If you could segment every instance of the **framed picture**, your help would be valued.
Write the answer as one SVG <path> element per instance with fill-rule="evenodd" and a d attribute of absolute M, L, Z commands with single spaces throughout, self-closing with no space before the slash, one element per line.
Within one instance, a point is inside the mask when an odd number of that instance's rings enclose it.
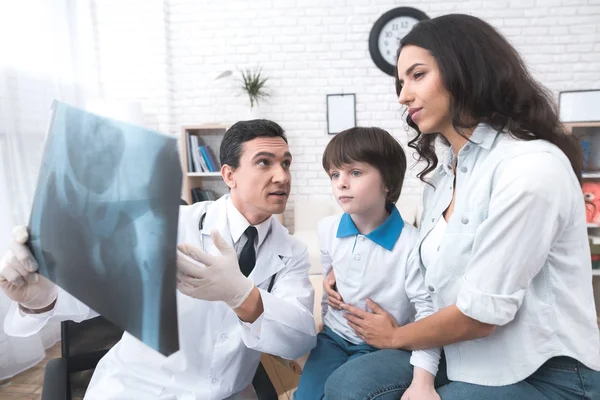
<path fill-rule="evenodd" d="M 563 91 L 559 93 L 559 117 L 561 122 L 595 122 L 600 121 L 600 107 L 598 106 L 600 103 L 600 89 L 594 90 Z"/>
<path fill-rule="evenodd" d="M 327 104 L 327 124 L 328 134 L 333 135 L 356 126 L 356 119 L 355 94 L 330 94 L 326 96 Z"/>

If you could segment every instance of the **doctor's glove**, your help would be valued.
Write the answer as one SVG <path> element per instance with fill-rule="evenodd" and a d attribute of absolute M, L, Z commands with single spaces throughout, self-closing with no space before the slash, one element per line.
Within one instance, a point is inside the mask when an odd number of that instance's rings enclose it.
<path fill-rule="evenodd" d="M 213 242 L 222 255 L 217 256 L 209 254 L 198 248 L 187 244 L 179 245 L 177 255 L 177 288 L 184 294 L 198 299 L 212 301 L 223 301 L 233 309 L 238 308 L 247 298 L 254 287 L 254 282 L 242 274 L 238 263 L 237 254 L 234 248 L 227 244 L 217 231 L 212 231 L 211 236 Z"/>
<path fill-rule="evenodd" d="M 7 296 L 12 300 L 17 302 L 25 309 L 31 311 L 41 310 L 46 308 L 52 304 L 57 298 L 57 288 L 52 282 L 37 273 L 38 266 L 37 262 L 25 244 L 29 238 L 26 226 L 19 225 L 14 228 L 12 234 L 13 238 L 9 246 L 9 250 L 0 260 L 0 287 Z"/>

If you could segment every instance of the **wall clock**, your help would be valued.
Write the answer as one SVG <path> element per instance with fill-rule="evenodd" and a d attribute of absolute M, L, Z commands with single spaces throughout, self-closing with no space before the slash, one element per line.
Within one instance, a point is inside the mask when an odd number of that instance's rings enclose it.
<path fill-rule="evenodd" d="M 394 76 L 394 71 L 396 67 L 396 55 L 400 44 L 400 40 L 411 30 L 414 25 L 423 20 L 430 18 L 423 12 L 414 8 L 406 7 L 398 7 L 385 13 L 376 21 L 371 30 L 369 38 L 369 49 L 371 57 L 378 68 L 389 75 Z"/>

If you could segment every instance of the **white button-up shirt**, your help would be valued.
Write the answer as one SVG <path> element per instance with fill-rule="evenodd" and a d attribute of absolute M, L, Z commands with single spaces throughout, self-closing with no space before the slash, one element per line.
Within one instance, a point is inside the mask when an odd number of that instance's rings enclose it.
<path fill-rule="evenodd" d="M 293 359 L 309 351 L 316 344 L 314 320 L 312 314 L 314 292 L 308 277 L 309 267 L 306 246 L 294 239 L 273 217 L 256 227 L 258 232 L 256 265 L 249 277 L 260 290 L 265 312 L 253 323 L 243 323 L 225 303 L 199 300 L 177 292 L 179 336 L 180 350 L 167 358 L 150 348 L 128 333 L 99 361 L 86 395 L 86 400 L 140 399 L 155 399 L 218 400 L 226 398 L 247 399 L 245 389 L 250 385 L 263 352 Z M 246 239 L 243 233 L 249 224 L 231 203 L 227 195 L 216 201 L 198 203 L 180 208 L 178 243 L 188 243 L 201 248 L 212 254 L 220 254 L 210 239 L 211 229 L 218 229 L 224 239 L 240 251 Z M 36 315 L 22 314 L 14 303 L 6 318 L 5 330 L 8 335 L 27 336 L 36 333 L 50 320 L 82 320 L 94 317 L 96 313 L 61 289 L 54 310 L 48 313 Z M 276 278 L 271 294 L 267 289 L 274 273 Z M 198 231 L 199 219 L 205 214 L 203 229 Z"/>
<path fill-rule="evenodd" d="M 555 356 L 569 356 L 596 370 L 600 370 L 600 342 L 591 282 L 591 262 L 582 191 L 567 157 L 555 146 L 543 140 L 520 141 L 504 133 L 498 133 L 486 124 L 480 124 L 456 158 L 451 150 L 431 176 L 435 190 L 427 184 L 424 194 L 425 205 L 417 250 L 450 204 L 456 179 L 455 207 L 441 241 L 437 258 L 425 269 L 419 251 L 413 252 L 411 259 L 423 270 L 436 310 L 455 304 L 465 315 L 482 322 L 498 326 L 490 337 L 444 346 L 450 380 L 493 386 L 513 384 L 529 376 L 548 359 Z M 456 161 L 456 178 L 452 168 Z"/>
<path fill-rule="evenodd" d="M 418 237 L 417 229 L 403 221 L 396 207 L 392 207 L 391 212 L 386 221 L 372 232 L 366 235 L 360 234 L 349 214 L 340 214 L 324 218 L 319 224 L 320 257 L 325 277 L 333 268 L 336 278 L 337 289 L 345 303 L 367 310 L 366 299 L 370 298 L 391 314 L 400 325 L 415 321 L 415 308 L 417 320 L 433 313 L 431 299 L 424 285 L 423 277 L 417 265 L 412 264 L 414 268 L 409 268 L 407 261 Z M 325 293 L 323 299 L 323 323 L 344 339 L 355 344 L 364 343 L 350 326 L 343 316 L 344 311 L 328 308 Z M 440 348 L 413 352 L 410 364 L 424 369 L 435 375 L 438 368 Z"/>

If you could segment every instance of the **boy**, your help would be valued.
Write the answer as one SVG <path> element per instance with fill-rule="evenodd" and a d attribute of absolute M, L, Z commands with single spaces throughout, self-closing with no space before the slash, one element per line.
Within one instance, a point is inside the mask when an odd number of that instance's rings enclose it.
<path fill-rule="evenodd" d="M 345 213 L 324 218 L 319 224 L 318 232 L 325 278 L 333 267 L 338 291 L 344 302 L 366 310 L 366 299 L 372 300 L 386 310 L 402 325 L 414 320 L 422 318 L 433 312 L 431 300 L 425 288 L 421 272 L 408 263 L 409 255 L 417 241 L 417 229 L 410 225 L 405 225 L 394 203 L 398 200 L 406 170 L 406 157 L 399 143 L 387 132 L 378 128 L 355 127 L 340 133 L 329 142 L 323 156 L 323 167 L 330 177 L 333 194 Z M 379 350 L 365 343 L 350 326 L 344 316 L 344 311 L 330 307 L 323 301 L 324 329 L 317 337 L 317 345 L 309 355 L 295 395 L 295 400 L 309 400 L 322 399 L 325 395 L 325 384 L 329 376 L 341 365 L 362 355 Z M 439 348 L 424 351 L 406 352 L 407 368 L 397 372 L 406 374 L 406 386 L 411 385 L 411 394 L 420 399 L 437 398 L 433 384 L 439 361 Z M 409 362 L 414 366 L 414 374 L 410 367 Z"/>

